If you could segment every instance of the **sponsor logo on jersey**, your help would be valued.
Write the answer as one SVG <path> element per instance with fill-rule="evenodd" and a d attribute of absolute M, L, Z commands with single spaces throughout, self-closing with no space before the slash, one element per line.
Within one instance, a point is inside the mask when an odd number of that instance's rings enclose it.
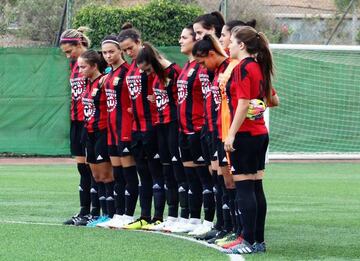
<path fill-rule="evenodd" d="M 164 110 L 167 106 L 169 102 L 169 98 L 166 90 L 156 89 L 154 89 L 155 98 L 157 110 L 160 112 Z"/>
<path fill-rule="evenodd" d="M 183 103 L 186 99 L 188 95 L 187 84 L 188 86 L 188 81 L 184 80 L 178 80 L 177 84 L 178 92 L 178 102 L 179 104 Z"/>
<path fill-rule="evenodd" d="M 128 76 L 127 75 L 126 80 L 131 98 L 133 100 L 135 100 L 141 93 L 142 89 L 141 80 L 141 76 L 139 75 L 135 75 L 137 76 Z"/>
<path fill-rule="evenodd" d="M 215 105 L 215 111 L 218 111 L 220 107 L 221 101 L 221 97 L 220 90 L 218 86 L 211 86 L 211 90 L 213 97 L 213 98 Z"/>
<path fill-rule="evenodd" d="M 199 74 L 199 76 L 202 88 L 202 91 L 204 99 L 207 99 L 211 94 L 211 85 L 209 80 L 209 76 L 206 74 Z"/>
<path fill-rule="evenodd" d="M 114 111 L 114 109 L 115 109 L 117 105 L 116 92 L 115 90 L 106 89 L 105 91 L 107 99 L 107 111 L 110 112 Z"/>
<path fill-rule="evenodd" d="M 82 98 L 83 94 L 85 90 L 85 86 L 86 82 L 84 78 L 72 78 L 74 79 L 70 79 L 71 91 L 72 95 L 72 99 L 76 101 Z"/>
<path fill-rule="evenodd" d="M 82 102 L 84 106 L 84 113 L 85 119 L 86 121 L 90 121 L 91 119 L 95 114 L 95 107 L 94 100 L 92 99 L 84 98 L 83 97 Z"/>

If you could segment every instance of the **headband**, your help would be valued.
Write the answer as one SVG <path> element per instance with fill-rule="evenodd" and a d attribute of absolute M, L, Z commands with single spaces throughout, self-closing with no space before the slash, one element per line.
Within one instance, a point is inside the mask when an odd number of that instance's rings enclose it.
<path fill-rule="evenodd" d="M 119 42 L 118 42 L 114 40 L 108 39 L 109 40 L 104 40 L 102 43 L 102 45 L 107 43 L 111 43 L 115 44 L 120 47 L 120 46 Z"/>

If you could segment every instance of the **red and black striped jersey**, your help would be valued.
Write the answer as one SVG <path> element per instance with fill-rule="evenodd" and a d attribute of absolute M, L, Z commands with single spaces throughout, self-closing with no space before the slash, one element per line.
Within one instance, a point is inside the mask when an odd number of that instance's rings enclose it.
<path fill-rule="evenodd" d="M 107 141 L 108 145 L 118 145 L 120 141 L 131 141 L 132 115 L 129 110 L 131 109 L 131 104 L 129 92 L 126 83 L 125 79 L 127 72 L 128 74 L 129 66 L 127 63 L 124 63 L 116 69 L 110 72 L 107 76 L 104 86 L 107 99 L 107 109 L 108 113 L 107 124 Z"/>
<path fill-rule="evenodd" d="M 200 131 L 204 124 L 204 102 L 202 94 L 202 83 L 200 78 L 200 74 L 203 74 L 204 71 L 196 61 L 194 61 L 186 63 L 180 74 L 177 82 L 178 94 L 178 117 L 179 127 L 180 131 L 184 133 L 189 134 Z"/>
<path fill-rule="evenodd" d="M 153 85 L 153 89 L 155 97 L 157 112 L 157 117 L 156 124 L 163 124 L 178 120 L 177 119 L 177 102 L 178 98 L 177 87 L 177 82 L 181 69 L 177 64 L 173 63 L 169 67 L 165 69 L 166 81 L 165 83 L 161 82 L 158 76 L 155 76 Z"/>
<path fill-rule="evenodd" d="M 231 77 L 226 87 L 226 91 L 232 121 L 235 114 L 239 98 L 240 99 L 245 99 L 249 100 L 254 99 L 259 99 L 264 100 L 265 95 L 262 90 L 263 78 L 262 72 L 260 66 L 251 56 L 242 60 L 234 69 Z M 239 129 L 238 132 L 250 132 L 254 136 L 269 133 L 265 125 L 265 122 L 263 117 L 257 119 L 251 120 L 249 118 L 245 118 L 244 122 Z"/>
<path fill-rule="evenodd" d="M 152 129 L 156 122 L 156 115 L 157 111 L 155 103 L 153 103 L 148 100 L 148 96 L 153 94 L 153 90 L 152 86 L 155 75 L 153 73 L 149 75 L 142 71 L 138 68 L 135 59 L 130 66 L 129 71 L 126 77 L 126 83 L 130 94 L 132 107 L 133 119 L 134 119 L 133 124 L 132 131 L 138 131 L 145 132 Z"/>
<path fill-rule="evenodd" d="M 70 63 L 71 74 L 70 74 L 71 96 L 71 106 L 70 110 L 71 114 L 71 120 L 74 121 L 84 121 L 84 110 L 82 102 L 82 98 L 84 93 L 85 93 L 86 83 L 86 78 L 81 75 L 79 71 L 79 67 L 77 61 L 75 61 Z"/>
<path fill-rule="evenodd" d="M 85 125 L 88 132 L 95 132 L 103 130 L 107 128 L 107 113 L 106 96 L 103 85 L 100 84 L 100 79 L 102 79 L 103 75 L 101 75 L 92 82 L 89 80 L 87 81 L 86 90 L 83 96 L 82 101 L 84 107 Z"/>

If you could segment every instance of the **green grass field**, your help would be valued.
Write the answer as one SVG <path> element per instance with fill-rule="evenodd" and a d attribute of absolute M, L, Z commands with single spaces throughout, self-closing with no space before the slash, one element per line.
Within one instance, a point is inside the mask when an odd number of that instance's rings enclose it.
<path fill-rule="evenodd" d="M 20 166 L 0 165 L 0 260 L 228 260 L 227 256 L 213 249 L 191 242 L 161 235 L 139 232 L 121 231 L 59 226 L 53 224 L 59 224 L 78 210 L 77 177 L 75 166 L 68 165 L 62 166 Z M 360 163 L 354 163 L 280 163 L 268 165 L 265 186 L 268 202 L 268 214 L 266 236 L 268 251 L 265 255 L 245 256 L 246 260 L 360 260 Z"/>

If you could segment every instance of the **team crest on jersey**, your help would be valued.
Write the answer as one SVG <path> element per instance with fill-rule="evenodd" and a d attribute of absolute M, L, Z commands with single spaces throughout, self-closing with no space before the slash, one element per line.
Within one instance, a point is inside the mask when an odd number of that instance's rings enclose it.
<path fill-rule="evenodd" d="M 166 90 L 156 89 L 154 89 L 154 92 L 156 100 L 156 106 L 158 111 L 163 111 L 165 109 L 169 102 L 169 98 Z"/>
<path fill-rule="evenodd" d="M 215 111 L 218 111 L 220 107 L 221 101 L 221 95 L 220 90 L 218 86 L 211 86 L 211 90 L 213 97 L 214 102 L 216 106 L 215 109 Z"/>
<path fill-rule="evenodd" d="M 116 92 L 115 90 L 111 90 L 107 89 L 106 91 L 107 103 L 107 111 L 110 112 L 114 111 L 114 109 L 115 109 L 117 105 Z"/>
<path fill-rule="evenodd" d="M 82 98 L 85 88 L 85 79 L 83 78 L 75 78 L 70 80 L 71 87 L 72 99 L 76 101 Z"/>
<path fill-rule="evenodd" d="M 94 100 L 92 99 L 83 98 L 82 103 L 83 101 L 84 109 L 84 114 L 86 121 L 90 121 L 91 119 L 95 114 L 95 107 Z"/>
<path fill-rule="evenodd" d="M 183 103 L 186 99 L 188 95 L 188 93 L 187 86 L 188 82 L 184 80 L 178 80 L 177 84 L 178 92 L 178 104 L 179 104 Z"/>
<path fill-rule="evenodd" d="M 119 77 L 115 77 L 113 81 L 113 86 L 117 86 L 121 78 Z"/>
<path fill-rule="evenodd" d="M 141 81 L 141 76 L 128 76 L 126 79 L 130 95 L 132 100 L 134 100 L 140 95 L 142 90 Z"/>
<path fill-rule="evenodd" d="M 211 85 L 209 80 L 209 76 L 206 74 L 199 74 L 201 84 L 202 88 L 202 91 L 204 99 L 207 99 L 211 94 Z"/>

